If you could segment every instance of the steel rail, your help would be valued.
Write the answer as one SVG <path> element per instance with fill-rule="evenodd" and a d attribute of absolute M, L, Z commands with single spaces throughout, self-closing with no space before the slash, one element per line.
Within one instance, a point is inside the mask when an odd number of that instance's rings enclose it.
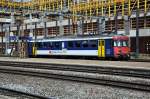
<path fill-rule="evenodd" d="M 15 70 L 10 69 L 6 68 L 8 69 L 4 68 L 6 69 L 0 69 L 0 72 L 3 73 L 7 73 L 16 74 L 28 76 L 40 77 L 49 78 L 57 79 L 66 80 L 79 82 L 90 83 L 95 84 L 106 85 L 115 87 L 126 88 L 135 90 L 144 91 L 148 91 L 149 93 L 150 89 L 150 85 L 140 83 L 130 82 L 126 82 L 106 79 L 99 78 L 85 77 L 78 76 L 74 75 L 68 75 L 60 74 L 56 74 L 44 72 L 31 71 L 27 70 L 27 71 L 20 69 L 21 70 L 13 69 Z"/>
<path fill-rule="evenodd" d="M 8 88 L 2 87 L 0 87 L 0 90 L 9 92 L 18 94 L 19 95 L 29 96 L 33 98 L 42 99 L 54 99 L 56 98 L 42 96 L 41 95 L 33 94 L 26 92 L 16 90 Z"/>
<path fill-rule="evenodd" d="M 127 61 L 130 62 L 148 62 L 149 64 L 150 60 L 150 59 L 131 59 Z"/>
<path fill-rule="evenodd" d="M 56 70 L 71 71 L 82 72 L 91 73 L 106 74 L 113 75 L 128 76 L 132 77 L 147 78 L 149 79 L 150 77 L 150 69 L 145 69 L 139 68 L 141 69 L 135 68 L 128 68 L 122 67 L 102 66 L 93 66 L 79 65 L 63 64 L 59 64 L 45 63 L 41 63 L 25 62 L 20 62 L 4 61 L 0 61 L 0 66 L 9 66 L 16 67 L 33 68 L 41 69 Z"/>

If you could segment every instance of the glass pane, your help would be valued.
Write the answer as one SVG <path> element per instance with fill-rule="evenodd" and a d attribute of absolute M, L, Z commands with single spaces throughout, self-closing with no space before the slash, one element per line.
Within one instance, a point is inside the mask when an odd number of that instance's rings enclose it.
<path fill-rule="evenodd" d="M 126 41 L 122 41 L 122 46 L 126 47 L 127 45 L 128 47 L 128 42 Z"/>
<path fill-rule="evenodd" d="M 88 41 L 82 41 L 83 48 L 84 47 L 88 47 Z"/>
<path fill-rule="evenodd" d="M 116 48 L 117 44 L 117 41 L 114 41 L 114 45 Z"/>
<path fill-rule="evenodd" d="M 97 45 L 97 41 L 96 40 L 92 40 L 91 42 L 90 40 L 90 44 L 92 48 L 95 48 Z"/>
<path fill-rule="evenodd" d="M 119 48 L 122 44 L 121 43 L 123 42 L 119 41 L 118 42 L 118 43 Z"/>
<path fill-rule="evenodd" d="M 68 47 L 71 48 L 73 47 L 73 42 L 71 41 L 68 42 Z"/>
<path fill-rule="evenodd" d="M 75 44 L 76 47 L 80 47 L 80 41 L 76 41 Z"/>

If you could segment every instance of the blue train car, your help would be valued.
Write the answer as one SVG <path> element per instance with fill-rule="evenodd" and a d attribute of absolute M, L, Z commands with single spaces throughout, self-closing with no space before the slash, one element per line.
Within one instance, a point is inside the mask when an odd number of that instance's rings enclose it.
<path fill-rule="evenodd" d="M 107 37 L 101 37 L 97 36 L 95 37 L 79 37 L 61 38 L 57 38 L 43 39 L 29 42 L 28 45 L 29 56 L 35 56 L 33 57 L 40 56 L 81 56 L 96 57 L 100 57 L 104 58 L 109 57 L 113 57 L 115 56 L 114 47 L 114 41 L 113 36 Z M 125 53 L 128 54 L 129 54 L 129 52 Z"/>

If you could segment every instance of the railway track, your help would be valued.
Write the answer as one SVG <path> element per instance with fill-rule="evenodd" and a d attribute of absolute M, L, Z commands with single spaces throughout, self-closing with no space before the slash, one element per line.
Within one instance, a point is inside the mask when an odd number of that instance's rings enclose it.
<path fill-rule="evenodd" d="M 3 91 L 5 92 L 3 93 L 7 92 L 8 95 L 8 93 L 12 94 L 8 96 L 11 96 L 16 97 L 16 96 L 23 97 L 26 99 L 29 99 L 27 98 L 31 99 L 54 99 L 56 98 L 42 96 L 34 94 L 33 94 L 26 92 L 19 91 L 12 89 L 8 88 L 0 87 L 0 91 L 4 92 Z M 15 96 L 14 95 L 15 93 Z M 26 97 L 26 98 L 25 98 L 25 97 Z"/>
<path fill-rule="evenodd" d="M 108 66 L 110 67 L 106 66 L 93 66 L 77 65 L 64 64 L 60 64 L 44 63 L 40 63 L 24 62 L 18 62 L 6 61 L 8 62 L 4 61 L 0 61 L 0 66 L 9 66 L 16 67 L 33 68 L 40 69 L 57 70 L 70 71 L 83 72 L 90 73 L 107 74 L 114 75 L 129 76 L 133 77 L 146 78 L 150 78 L 150 70 L 146 69 L 140 69 L 128 68 L 118 67 Z"/>
<path fill-rule="evenodd" d="M 131 59 L 129 60 L 127 61 L 129 62 L 150 62 L 150 59 Z"/>
<path fill-rule="evenodd" d="M 54 70 L 69 71 L 77 72 L 92 73 L 104 74 L 115 75 L 124 76 L 137 77 L 149 79 L 150 75 L 150 70 L 139 69 L 119 68 L 99 66 L 90 66 L 74 65 L 70 65 L 54 64 L 36 63 L 17 62 L 9 62 L 1 61 L 0 64 L 1 65 L 0 67 L 7 67 L 5 68 L 0 68 L 0 72 L 7 73 L 17 74 L 24 75 L 34 76 L 41 77 L 58 79 L 74 81 L 80 82 L 84 82 L 89 83 L 106 85 L 120 87 L 128 88 L 133 89 L 144 91 L 150 91 L 150 84 L 140 83 L 132 82 L 116 81 L 118 80 L 100 78 L 80 76 L 81 75 L 68 75 L 61 73 L 44 72 L 46 71 L 44 70 Z M 39 72 L 38 70 L 35 69 L 41 69 L 43 70 Z"/>

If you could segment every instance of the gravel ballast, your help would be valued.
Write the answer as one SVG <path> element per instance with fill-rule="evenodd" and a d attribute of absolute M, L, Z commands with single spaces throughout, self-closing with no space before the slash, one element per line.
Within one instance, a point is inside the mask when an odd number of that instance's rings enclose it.
<path fill-rule="evenodd" d="M 47 96 L 51 97 L 55 97 L 57 99 L 150 99 L 150 92 L 138 91 L 126 89 L 124 89 L 113 87 L 98 85 L 88 84 L 76 82 L 66 81 L 58 80 L 54 79 L 50 79 L 35 77 L 26 76 L 9 74 L 1 73 L 0 74 L 0 86 L 3 87 L 10 88 L 26 92 L 29 92 L 35 94 Z"/>

